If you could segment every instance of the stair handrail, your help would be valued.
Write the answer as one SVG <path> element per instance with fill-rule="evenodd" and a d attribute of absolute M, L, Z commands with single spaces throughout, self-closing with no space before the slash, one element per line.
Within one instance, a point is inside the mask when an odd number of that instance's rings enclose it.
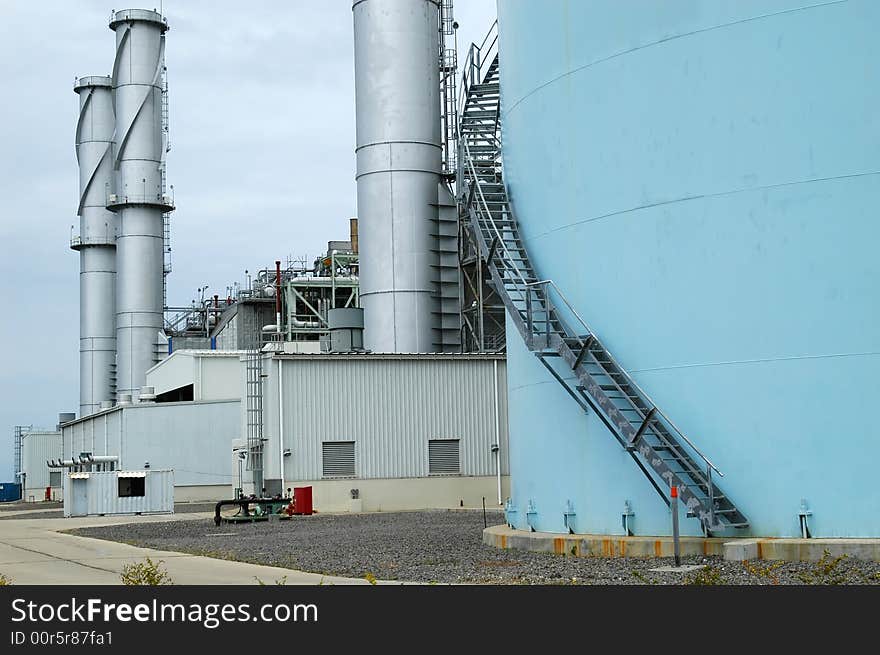
<path fill-rule="evenodd" d="M 479 197 L 486 220 L 497 238 L 498 247 L 507 255 L 507 261 L 513 261 L 502 235 L 491 215 L 484 194 L 477 181 L 477 175 L 466 139 L 462 141 L 464 149 L 466 155 L 465 159 L 472 175 L 472 180 L 471 184 L 474 185 L 476 193 Z M 529 286 L 518 266 L 512 265 L 505 268 L 513 268 L 517 276 L 524 286 Z"/>
<path fill-rule="evenodd" d="M 490 27 L 486 35 L 480 45 L 473 43 L 470 46 L 462 68 L 462 79 L 458 105 L 459 114 L 463 113 L 469 93 L 471 84 L 479 84 L 483 77 L 482 70 L 484 62 L 491 62 L 494 58 L 493 53 L 497 51 L 498 37 L 498 23 L 497 18 Z"/>
<path fill-rule="evenodd" d="M 584 329 L 604 351 L 611 361 L 626 379 L 629 385 L 635 388 L 652 407 L 657 415 L 661 416 L 670 427 L 681 437 L 702 460 L 709 467 L 723 478 L 725 474 L 696 446 L 660 408 L 657 404 L 636 382 L 625 368 L 621 366 L 609 350 L 604 345 L 596 334 L 579 314 L 557 284 L 551 279 L 545 279 L 525 284 L 529 287 L 552 287 L 564 304 Z M 585 341 L 580 335 L 580 331 L 573 331 L 569 329 L 581 346 L 585 346 Z M 565 324 L 564 319 L 556 312 L 556 319 Z M 544 293 L 549 299 L 549 295 L 545 289 Z"/>

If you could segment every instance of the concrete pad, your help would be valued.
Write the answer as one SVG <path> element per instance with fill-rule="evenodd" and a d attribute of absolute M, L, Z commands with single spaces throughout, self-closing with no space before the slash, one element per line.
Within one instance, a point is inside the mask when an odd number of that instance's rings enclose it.
<path fill-rule="evenodd" d="M 680 574 L 684 574 L 707 567 L 704 565 L 682 565 L 678 567 L 672 566 L 666 566 L 648 569 L 652 572 L 658 572 Z"/>
<path fill-rule="evenodd" d="M 864 538 L 841 539 L 821 538 L 769 538 L 746 540 L 747 545 L 744 549 L 736 547 L 736 542 L 724 543 L 724 558 L 730 561 L 741 561 L 745 559 L 757 559 L 774 561 L 817 562 L 822 558 L 827 549 L 831 557 L 845 556 L 868 561 L 880 561 L 880 539 Z M 748 558 L 743 555 L 753 555 Z"/>
<path fill-rule="evenodd" d="M 209 519 L 211 514 L 190 513 L 176 516 L 160 516 L 90 517 L 34 521 L 22 519 L 4 521 L 0 530 L 0 572 L 10 578 L 14 584 L 49 584 L 88 585 L 121 584 L 121 573 L 126 564 L 141 563 L 147 557 L 160 562 L 174 583 L 180 585 L 198 584 L 273 585 L 282 581 L 288 585 L 366 585 L 371 583 L 364 579 L 338 577 L 173 552 L 138 547 L 127 544 L 60 533 L 59 530 L 106 525 L 176 520 Z M 396 581 L 377 581 L 377 584 L 404 584 Z"/>
<path fill-rule="evenodd" d="M 831 557 L 846 556 L 869 561 L 880 561 L 880 539 L 858 538 L 837 539 L 815 538 L 808 539 L 788 538 L 710 538 L 683 536 L 680 540 L 680 555 L 685 556 L 695 555 L 699 556 L 718 555 L 729 561 L 743 561 L 755 559 L 818 562 L 827 549 Z M 570 555 L 613 558 L 620 557 L 674 557 L 673 537 L 627 536 L 548 533 L 511 529 L 506 524 L 485 528 L 482 539 L 484 544 L 503 549 L 514 549 Z"/>
<path fill-rule="evenodd" d="M 723 556 L 726 561 L 745 561 L 758 559 L 759 555 L 758 544 L 758 540 L 749 539 L 740 540 L 727 542 L 723 544 Z"/>
<path fill-rule="evenodd" d="M 487 528 L 483 532 L 483 543 L 495 547 L 580 556 L 606 557 L 610 558 L 621 557 L 674 557 L 674 545 L 672 537 L 626 536 L 546 533 L 511 529 L 504 524 Z M 680 555 L 685 556 L 722 555 L 722 548 L 727 539 L 684 536 L 680 538 Z"/>

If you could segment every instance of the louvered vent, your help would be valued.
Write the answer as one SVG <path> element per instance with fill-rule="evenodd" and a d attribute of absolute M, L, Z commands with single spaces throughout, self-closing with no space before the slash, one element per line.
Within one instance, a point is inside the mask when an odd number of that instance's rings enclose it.
<path fill-rule="evenodd" d="M 344 442 L 323 442 L 322 446 L 323 464 L 323 477 L 355 477 L 355 441 L 346 441 Z"/>
<path fill-rule="evenodd" d="M 460 443 L 458 439 L 438 439 L 436 440 L 429 440 L 429 474 L 460 474 Z"/>

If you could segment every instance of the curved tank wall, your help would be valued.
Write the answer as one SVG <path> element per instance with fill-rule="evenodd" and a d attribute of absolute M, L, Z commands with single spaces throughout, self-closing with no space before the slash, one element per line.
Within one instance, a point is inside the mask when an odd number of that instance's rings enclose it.
<path fill-rule="evenodd" d="M 555 280 L 615 355 L 657 403 L 726 474 L 720 484 L 751 520 L 751 534 L 799 537 L 798 511 L 805 500 L 813 536 L 880 536 L 880 494 L 875 478 L 880 455 L 880 436 L 873 416 L 880 390 L 880 260 L 874 252 L 880 237 L 880 84 L 879 4 L 869 0 L 838 2 L 775 0 L 644 2 L 636 13 L 615 0 L 576 0 L 545 3 L 499 0 L 503 142 L 506 179 L 526 243 L 539 275 Z M 622 512 L 629 502 L 635 534 L 669 534 L 671 515 L 652 487 L 595 416 L 583 414 L 510 329 L 508 333 L 513 523 L 525 529 L 527 508 L 535 529 L 561 532 L 567 501 L 573 506 L 575 532 L 622 534 Z M 697 519 L 683 519 L 683 532 L 701 534 Z"/>

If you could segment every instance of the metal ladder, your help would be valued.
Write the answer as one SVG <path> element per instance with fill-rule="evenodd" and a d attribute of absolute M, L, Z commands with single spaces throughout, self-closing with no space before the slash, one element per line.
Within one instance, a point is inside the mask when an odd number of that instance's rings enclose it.
<path fill-rule="evenodd" d="M 33 429 L 33 425 L 15 425 L 13 434 L 14 440 L 13 469 L 13 479 L 17 478 L 19 483 L 22 483 L 20 475 L 22 471 L 22 441 L 25 434 Z M 22 488 L 20 497 L 24 499 L 24 488 Z"/>
<path fill-rule="evenodd" d="M 161 98 L 161 117 L 164 146 L 161 165 L 161 191 L 164 198 L 167 191 L 166 185 L 167 181 L 166 156 L 171 149 L 169 113 L 169 94 L 167 74 L 167 70 L 163 62 Z M 171 212 L 163 212 L 163 305 L 167 307 L 167 277 L 172 272 L 171 245 Z"/>
<path fill-rule="evenodd" d="M 263 476 L 263 448 L 264 444 L 263 431 L 263 359 L 261 334 L 259 325 L 255 325 L 254 333 L 249 336 L 249 346 L 246 353 L 246 409 L 247 447 L 248 451 L 247 464 L 247 470 L 252 472 L 252 477 L 255 495 L 262 498 Z"/>
<path fill-rule="evenodd" d="M 491 281 L 525 343 L 556 380 L 585 411 L 592 409 L 646 476 L 663 500 L 669 505 L 669 487 L 676 486 L 689 515 L 699 518 L 706 535 L 730 528 L 747 528 L 748 519 L 714 481 L 724 474 L 677 428 L 614 358 L 552 280 L 540 279 L 530 261 L 504 183 L 500 149 L 500 69 L 497 55 L 465 83 L 466 98 L 460 124 L 458 186 L 461 208 L 469 217 L 481 255 L 491 275 Z"/>
<path fill-rule="evenodd" d="M 445 175 L 453 176 L 457 168 L 456 157 L 456 145 L 458 126 L 457 103 L 457 93 L 456 88 L 458 71 L 457 50 L 457 45 L 455 37 L 456 26 L 454 20 L 453 0 L 441 0 L 439 11 L 439 66 L 440 70 L 442 110 L 441 114 L 442 126 L 442 133 L 443 171 Z"/>

